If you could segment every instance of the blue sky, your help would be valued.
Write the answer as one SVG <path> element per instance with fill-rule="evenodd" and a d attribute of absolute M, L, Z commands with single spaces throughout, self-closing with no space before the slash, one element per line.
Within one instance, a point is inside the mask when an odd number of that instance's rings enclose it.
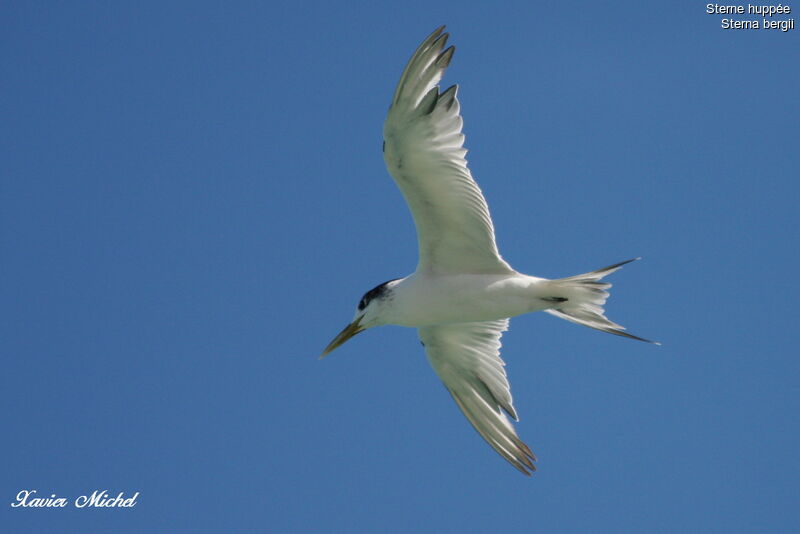
<path fill-rule="evenodd" d="M 798 507 L 798 249 L 799 31 L 723 30 L 700 2 L 583 2 L 409 3 L 5 3 L 0 10 L 0 180 L 3 429 L 0 522 L 6 532 L 787 532 L 800 530 Z M 381 161 L 381 128 L 391 93 L 406 61 L 422 38 L 445 23 L 458 50 L 443 83 L 459 83 L 470 165 L 491 206 L 501 253 L 517 270 L 549 278 L 576 274 L 636 256 L 645 258 L 616 274 L 607 314 L 636 334 L 664 342 L 661 348 L 600 333 L 542 314 L 515 318 L 503 342 L 520 422 L 517 429 L 539 457 L 537 474 L 526 479 L 503 461 L 472 430 L 429 367 L 413 330 L 387 326 L 362 334 L 321 362 L 316 356 L 348 320 L 362 292 L 387 279 L 407 275 L 417 263 L 413 221 Z M 22 488 L 72 498 L 96 490 L 141 492 L 135 509 L 18 509 L 9 506 Z"/>

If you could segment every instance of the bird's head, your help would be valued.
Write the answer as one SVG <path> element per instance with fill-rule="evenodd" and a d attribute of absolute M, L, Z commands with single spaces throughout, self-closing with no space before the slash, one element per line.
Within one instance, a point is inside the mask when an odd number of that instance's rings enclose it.
<path fill-rule="evenodd" d="M 355 311 L 353 320 L 334 338 L 324 350 L 320 357 L 321 358 L 325 356 L 357 334 L 371 327 L 385 324 L 382 320 L 382 311 L 386 305 L 393 297 L 391 290 L 392 286 L 396 285 L 399 279 L 395 279 L 383 283 L 366 292 L 360 300 Z"/>

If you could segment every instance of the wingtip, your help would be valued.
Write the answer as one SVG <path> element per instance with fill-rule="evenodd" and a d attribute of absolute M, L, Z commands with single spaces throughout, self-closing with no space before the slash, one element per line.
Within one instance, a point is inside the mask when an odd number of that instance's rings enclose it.
<path fill-rule="evenodd" d="M 445 37 L 447 35 L 444 31 L 447 25 L 441 25 L 432 32 L 428 36 L 425 41 L 428 42 L 432 42 L 440 38 L 444 33 Z"/>
<path fill-rule="evenodd" d="M 440 54 L 436 61 L 441 61 L 442 56 L 446 54 L 449 49 L 444 50 L 448 40 L 450 36 L 449 33 L 445 32 L 436 37 L 432 44 L 433 47 L 437 47 L 440 52 Z"/>
<path fill-rule="evenodd" d="M 537 471 L 536 467 L 529 461 L 525 462 L 510 462 L 514 468 L 524 475 L 530 477 Z"/>
<path fill-rule="evenodd" d="M 455 51 L 455 46 L 451 45 L 446 49 L 442 52 L 437 60 L 437 65 L 441 68 L 447 68 L 452 60 L 453 55 Z M 443 34 L 446 36 L 448 34 Z"/>
<path fill-rule="evenodd" d="M 536 456 L 527 444 L 519 438 L 515 436 L 514 441 L 518 448 L 523 454 L 516 457 L 517 463 L 513 463 L 520 471 L 529 476 L 536 471 L 536 466 L 533 464 L 538 460 Z"/>
<path fill-rule="evenodd" d="M 525 476 L 531 477 L 537 470 L 536 466 L 532 462 L 528 461 L 522 466 L 518 466 L 518 468 Z"/>

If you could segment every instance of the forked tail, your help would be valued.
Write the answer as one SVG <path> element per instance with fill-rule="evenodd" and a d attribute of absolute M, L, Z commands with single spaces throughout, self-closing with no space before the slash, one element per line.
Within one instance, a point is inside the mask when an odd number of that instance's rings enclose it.
<path fill-rule="evenodd" d="M 626 332 L 624 327 L 608 319 L 604 314 L 603 306 L 609 296 L 608 290 L 613 284 L 601 281 L 604 277 L 616 271 L 626 264 L 642 258 L 634 258 L 591 272 L 561 279 L 552 280 L 554 297 L 547 299 L 555 303 L 553 307 L 543 311 L 566 320 L 616 335 L 656 344 L 660 343 L 639 337 Z"/>

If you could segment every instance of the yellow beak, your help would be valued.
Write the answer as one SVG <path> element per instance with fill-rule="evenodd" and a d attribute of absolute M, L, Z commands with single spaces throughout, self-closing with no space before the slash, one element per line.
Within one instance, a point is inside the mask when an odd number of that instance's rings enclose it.
<path fill-rule="evenodd" d="M 342 330 L 328 345 L 320 356 L 320 359 L 324 357 L 338 347 L 357 334 L 365 330 L 360 324 L 361 316 Z"/>

